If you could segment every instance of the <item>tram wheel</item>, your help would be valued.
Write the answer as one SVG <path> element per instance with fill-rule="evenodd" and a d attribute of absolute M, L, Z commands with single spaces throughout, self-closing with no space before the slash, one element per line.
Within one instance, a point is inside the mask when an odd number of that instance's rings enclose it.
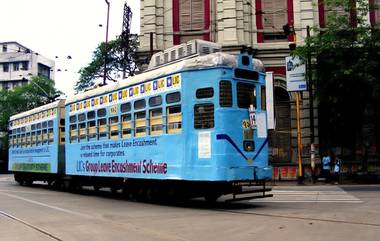
<path fill-rule="evenodd" d="M 207 194 L 204 196 L 205 200 L 209 203 L 215 203 L 217 200 L 221 195 L 217 193 L 210 193 L 208 194 Z"/>

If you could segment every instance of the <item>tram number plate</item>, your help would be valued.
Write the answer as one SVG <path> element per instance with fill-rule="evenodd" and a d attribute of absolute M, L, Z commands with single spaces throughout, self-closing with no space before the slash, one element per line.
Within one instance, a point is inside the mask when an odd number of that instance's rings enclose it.
<path fill-rule="evenodd" d="M 249 120 L 243 120 L 242 123 L 242 127 L 245 129 L 247 129 L 251 127 L 250 122 Z"/>
<path fill-rule="evenodd" d="M 115 115 L 118 114 L 118 110 L 117 105 L 114 105 L 110 107 L 110 113 L 111 115 Z"/>

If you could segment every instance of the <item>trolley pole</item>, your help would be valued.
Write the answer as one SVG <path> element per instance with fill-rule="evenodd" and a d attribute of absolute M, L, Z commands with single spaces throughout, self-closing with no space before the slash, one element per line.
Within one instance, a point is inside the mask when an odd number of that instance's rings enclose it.
<path fill-rule="evenodd" d="M 301 138 L 300 119 L 300 93 L 298 92 L 296 92 L 296 105 L 297 123 L 297 130 L 298 148 L 298 183 L 301 184 L 303 183 L 302 163 L 302 147 Z"/>

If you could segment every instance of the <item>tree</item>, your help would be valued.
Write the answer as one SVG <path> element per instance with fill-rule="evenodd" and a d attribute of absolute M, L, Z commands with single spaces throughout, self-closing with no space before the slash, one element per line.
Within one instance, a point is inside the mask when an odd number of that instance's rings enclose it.
<path fill-rule="evenodd" d="M 335 146 L 346 148 L 352 152 L 351 157 L 354 158 L 357 147 L 380 143 L 379 109 L 380 83 L 378 72 L 380 65 L 380 49 L 379 26 L 372 26 L 366 21 L 369 9 L 368 1 L 362 0 L 325 0 L 325 8 L 328 14 L 326 28 L 322 29 L 314 26 L 315 35 L 306 40 L 306 44 L 297 48 L 294 54 L 302 56 L 305 60 L 309 55 L 314 61 L 314 65 L 308 67 L 314 70 L 313 84 L 316 88 L 316 96 L 318 101 L 320 137 L 321 148 L 327 148 Z M 372 134 L 368 133 L 368 126 L 373 130 Z"/>
<path fill-rule="evenodd" d="M 34 76 L 28 84 L 23 86 L 17 87 L 10 91 L 6 90 L 0 90 L 0 131 L 4 131 L 7 130 L 7 124 L 9 117 L 15 114 L 32 109 L 51 102 L 57 97 L 63 93 L 55 89 L 53 81 L 44 77 Z"/>
<path fill-rule="evenodd" d="M 119 37 L 115 40 L 108 42 L 107 49 L 107 59 L 106 66 L 107 70 L 106 75 L 106 79 L 114 81 L 121 76 L 121 73 L 125 72 L 127 76 L 133 76 L 137 68 L 135 61 L 136 57 L 135 56 L 139 42 L 138 41 L 138 36 L 135 34 L 130 34 L 127 50 L 126 52 L 125 50 L 123 41 L 121 37 Z M 92 60 L 89 65 L 80 69 L 80 79 L 76 84 L 74 88 L 77 92 L 82 91 L 91 87 L 95 85 L 96 80 L 103 78 L 104 74 L 104 62 L 105 44 L 103 41 L 94 51 Z"/>

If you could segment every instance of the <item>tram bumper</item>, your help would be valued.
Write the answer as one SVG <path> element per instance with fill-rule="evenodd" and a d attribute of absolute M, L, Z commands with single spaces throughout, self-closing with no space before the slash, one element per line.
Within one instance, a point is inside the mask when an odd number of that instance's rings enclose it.
<path fill-rule="evenodd" d="M 265 167 L 253 167 L 253 176 L 254 180 L 259 180 L 268 181 L 272 179 L 272 168 L 271 166 L 267 166 Z"/>

